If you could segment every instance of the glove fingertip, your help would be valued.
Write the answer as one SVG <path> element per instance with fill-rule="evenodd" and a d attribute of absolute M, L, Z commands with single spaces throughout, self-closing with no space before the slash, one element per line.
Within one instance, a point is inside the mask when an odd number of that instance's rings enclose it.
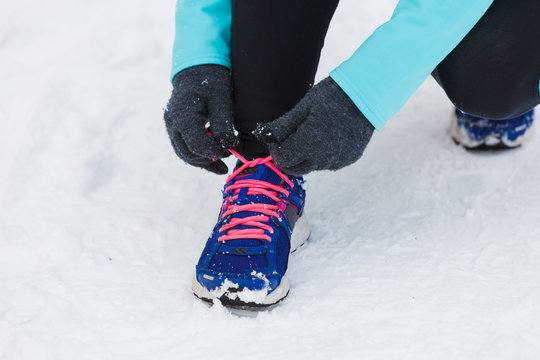
<path fill-rule="evenodd" d="M 228 168 L 226 164 L 222 161 L 216 161 L 205 167 L 203 168 L 211 172 L 219 175 L 223 175 L 228 173 Z"/>
<path fill-rule="evenodd" d="M 270 125 L 266 124 L 258 124 L 254 131 L 253 130 L 253 135 L 260 141 L 264 143 L 274 143 L 278 142 L 278 140 Z"/>
<path fill-rule="evenodd" d="M 231 149 L 235 149 L 239 144 L 239 140 L 237 136 L 233 133 L 220 133 L 222 134 L 218 134 L 214 135 L 214 137 L 221 148 L 222 148 L 226 150 Z"/>

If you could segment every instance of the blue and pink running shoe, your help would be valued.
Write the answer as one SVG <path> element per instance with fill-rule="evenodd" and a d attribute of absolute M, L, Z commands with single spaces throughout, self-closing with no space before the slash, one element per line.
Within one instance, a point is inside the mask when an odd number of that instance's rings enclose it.
<path fill-rule="evenodd" d="M 534 131 L 534 110 L 515 118 L 504 120 L 494 120 L 472 116 L 464 113 L 456 108 L 451 124 L 451 133 L 454 140 L 458 143 L 469 149 L 494 148 L 514 148 L 520 146 L 531 137 Z"/>
<path fill-rule="evenodd" d="M 249 161 L 235 152 L 231 151 L 239 160 L 234 171 L 228 178 L 223 191 L 223 204 L 216 224 L 207 242 L 196 267 L 196 273 L 192 288 L 196 296 L 207 301 L 220 300 L 223 305 L 246 307 L 257 307 L 273 305 L 283 299 L 289 292 L 289 282 L 286 275 L 289 253 L 297 248 L 307 240 L 310 230 L 303 212 L 305 197 L 305 191 L 302 186 L 304 182 L 301 177 L 289 177 L 276 168 L 270 156 Z"/>

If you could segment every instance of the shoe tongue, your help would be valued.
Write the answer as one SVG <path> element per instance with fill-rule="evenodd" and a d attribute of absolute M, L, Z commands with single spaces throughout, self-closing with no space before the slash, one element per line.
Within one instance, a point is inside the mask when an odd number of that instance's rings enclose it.
<path fill-rule="evenodd" d="M 265 165 L 262 164 L 255 167 L 249 167 L 245 169 L 235 177 L 234 181 L 245 180 L 258 180 L 270 183 L 274 185 L 280 185 L 282 181 L 281 177 L 275 173 L 272 169 Z M 238 205 L 257 203 L 275 204 L 275 201 L 268 197 L 262 194 L 256 195 L 247 195 L 247 188 L 240 190 L 238 199 L 234 203 Z M 227 245 L 235 247 L 244 247 L 261 246 L 265 241 L 254 239 L 239 239 L 237 240 L 228 240 Z M 258 215 L 258 213 L 252 212 L 241 212 L 232 216 L 235 218 L 244 218 L 249 216 Z M 235 227 L 238 229 L 247 229 L 251 227 L 243 225 Z M 244 164 L 239 161 L 236 166 L 235 170 L 239 169 Z"/>
<path fill-rule="evenodd" d="M 259 180 L 267 182 L 276 185 L 281 185 L 282 181 L 281 177 L 277 174 L 269 167 L 264 164 L 260 164 L 255 167 L 249 167 L 245 169 L 240 173 L 236 176 L 236 180 L 243 180 L 248 179 Z M 235 170 L 239 169 L 243 164 L 242 162 L 238 161 Z"/>

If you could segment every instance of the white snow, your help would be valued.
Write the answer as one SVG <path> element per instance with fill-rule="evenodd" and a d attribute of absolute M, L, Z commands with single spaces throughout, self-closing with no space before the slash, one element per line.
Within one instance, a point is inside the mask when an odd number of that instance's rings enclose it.
<path fill-rule="evenodd" d="M 221 298 L 224 294 L 230 299 L 234 300 L 238 298 L 244 302 L 263 303 L 265 299 L 268 294 L 269 286 L 269 282 L 265 275 L 252 270 L 251 275 L 264 281 L 265 285 L 264 289 L 258 290 L 251 290 L 247 289 L 243 291 L 239 292 L 229 292 L 228 289 L 235 289 L 239 288 L 239 285 L 226 278 L 221 287 L 217 288 L 210 292 L 218 298 Z"/>
<path fill-rule="evenodd" d="M 430 78 L 400 113 L 373 140 L 360 162 L 338 173 L 325 172 L 311 175 L 307 207 L 314 228 L 309 242 L 291 257 L 288 275 L 291 282 L 290 296 L 278 306 L 266 312 L 232 313 L 218 304 L 208 307 L 190 293 L 194 266 L 219 209 L 222 178 L 186 166 L 174 156 L 163 125 L 162 112 L 170 91 L 169 74 L 175 1 L 107 0 L 20 0 L 1 3 L 0 20 L 0 359 L 130 359 L 536 359 L 540 358 L 540 141 L 536 135 L 525 147 L 510 152 L 470 153 L 454 145 L 449 135 L 450 103 Z M 343 0 L 332 26 L 322 60 L 319 79 L 351 54 L 376 26 L 389 18 L 396 0 L 361 1 Z"/>

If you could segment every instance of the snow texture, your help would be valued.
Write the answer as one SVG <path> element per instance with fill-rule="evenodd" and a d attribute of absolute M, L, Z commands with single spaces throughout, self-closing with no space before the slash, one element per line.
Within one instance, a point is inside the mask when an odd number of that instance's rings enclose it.
<path fill-rule="evenodd" d="M 162 121 L 162 110 L 170 93 L 169 74 L 175 1 L 20 0 L 1 3 L 0 25 L 0 359 L 101 359 L 490 359 L 538 359 L 540 355 L 540 141 L 536 135 L 525 147 L 509 152 L 470 153 L 455 145 L 449 137 L 450 102 L 430 78 L 394 120 L 374 138 L 360 162 L 338 173 L 323 172 L 309 176 L 307 207 L 313 226 L 311 240 L 291 257 L 288 275 L 292 285 L 288 299 L 266 312 L 233 312 L 217 304 L 209 307 L 190 293 L 194 267 L 220 206 L 220 189 L 225 179 L 185 165 L 174 156 Z M 378 25 L 389 18 L 396 0 L 363 1 L 343 0 L 332 26 L 322 60 L 319 80 L 349 55 Z"/>

